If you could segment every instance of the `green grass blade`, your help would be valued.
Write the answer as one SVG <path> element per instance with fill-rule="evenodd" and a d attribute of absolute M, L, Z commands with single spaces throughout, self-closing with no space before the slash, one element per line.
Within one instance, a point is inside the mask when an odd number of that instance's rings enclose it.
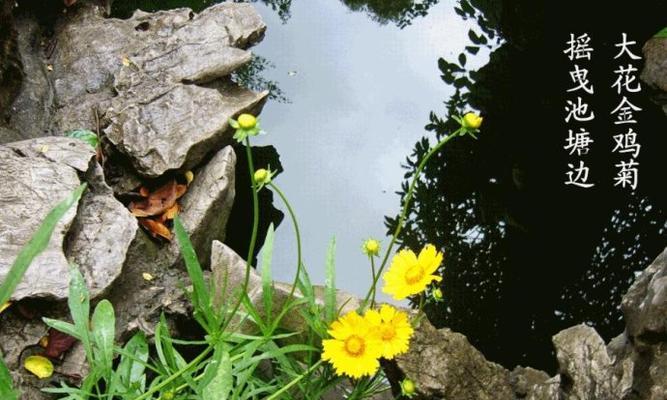
<path fill-rule="evenodd" d="M 325 296 L 324 300 L 325 308 L 325 317 L 327 322 L 330 322 L 334 320 L 336 316 L 336 296 L 335 273 L 335 258 L 336 242 L 335 238 L 332 238 L 327 252 L 326 263 L 325 290 Z"/>
<path fill-rule="evenodd" d="M 38 229 L 28 242 L 22 249 L 13 263 L 5 279 L 0 286 L 0 304 L 3 304 L 9 300 L 16 287 L 22 279 L 27 269 L 34 259 L 48 246 L 51 236 L 59 221 L 73 205 L 77 203 L 86 187 L 85 182 L 53 208 L 48 214 Z"/>
<path fill-rule="evenodd" d="M 43 317 L 43 322 L 48 326 L 54 329 L 71 336 L 75 338 L 80 341 L 83 339 L 80 337 L 80 333 L 74 325 L 70 323 L 63 321 L 47 318 Z"/>
<path fill-rule="evenodd" d="M 266 236 L 262 252 L 262 268 L 261 272 L 263 291 L 264 312 L 267 321 L 271 321 L 273 314 L 273 282 L 271 269 L 271 265 L 273 252 L 274 230 L 273 224 L 270 224 Z M 267 325 L 271 325 L 269 322 Z"/>
<path fill-rule="evenodd" d="M 219 345 L 219 349 L 216 349 L 217 355 L 214 355 L 213 359 L 206 368 L 205 377 L 209 371 L 209 368 L 216 373 L 211 372 L 212 376 L 203 389 L 203 400 L 227 400 L 229 395 L 233 388 L 232 363 L 231 363 L 229 353 L 225 350 L 223 345 Z"/>
<path fill-rule="evenodd" d="M 97 359 L 108 377 L 111 373 L 113 358 L 113 354 L 115 331 L 115 316 L 113 306 L 106 298 L 98 303 L 93 313 L 92 320 L 92 337 L 97 353 L 96 359 Z"/>
<path fill-rule="evenodd" d="M 0 358 L 0 399 L 14 400 L 18 400 L 18 394 L 13 388 L 13 383 L 11 375 L 2 358 Z"/>
<path fill-rule="evenodd" d="M 194 293 L 193 298 L 193 305 L 196 312 L 200 312 L 204 317 L 208 326 L 203 327 L 211 334 L 210 326 L 218 326 L 216 316 L 212 311 L 210 294 L 205 281 L 203 272 L 195 251 L 182 223 L 178 215 L 174 220 L 174 229 L 175 235 L 178 241 L 188 274 L 193 284 Z"/>

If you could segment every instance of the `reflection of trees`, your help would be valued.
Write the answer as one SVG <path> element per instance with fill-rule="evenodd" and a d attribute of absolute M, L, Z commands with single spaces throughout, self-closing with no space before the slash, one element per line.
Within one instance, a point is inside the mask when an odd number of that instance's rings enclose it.
<path fill-rule="evenodd" d="M 341 0 L 347 7 L 354 11 L 364 12 L 375 21 L 381 24 L 386 24 L 390 22 L 396 24 L 398 27 L 403 28 L 411 24 L 412 20 L 418 17 L 423 17 L 427 15 L 430 8 L 438 3 L 440 0 L 345 0 Z"/>
<path fill-rule="evenodd" d="M 575 323 L 590 322 L 608 339 L 623 330 L 617 305 L 636 272 L 644 268 L 667 244 L 667 199 L 659 166 L 667 139 L 662 135 L 643 135 L 640 190 L 631 195 L 612 187 L 614 157 L 610 153 L 612 127 L 602 116 L 592 127 L 600 150 L 589 155 L 588 159 L 597 175 L 598 187 L 590 190 L 567 190 L 562 183 L 566 156 L 562 151 L 564 127 L 561 116 L 565 84 L 558 76 L 567 75 L 568 66 L 559 61 L 560 50 L 569 29 L 584 27 L 599 37 L 616 37 L 619 25 L 641 43 L 661 26 L 665 5 L 651 0 L 645 2 L 651 11 L 623 11 L 600 27 L 591 26 L 589 16 L 594 10 L 581 9 L 582 16 L 552 14 L 554 24 L 544 26 L 545 4 L 531 0 L 459 2 L 458 13 L 467 18 L 483 18 L 486 25 L 470 35 L 472 48 L 454 62 L 438 60 L 443 80 L 457 89 L 442 115 L 449 115 L 473 108 L 481 110 L 487 118 L 478 141 L 468 138 L 454 140 L 426 168 L 417 190 L 402 243 L 416 250 L 426 241 L 443 246 L 445 257 L 442 286 L 446 301 L 427 310 L 430 318 L 439 325 L 446 325 L 467 335 L 489 358 L 510 365 L 522 363 L 544 368 L 553 367 L 550 338 L 557 331 Z M 466 57 L 493 39 L 496 31 L 507 41 L 492 53 L 490 62 L 477 72 L 465 69 Z M 661 110 L 644 98 L 641 129 L 649 133 L 666 122 Z M 439 138 L 456 128 L 455 123 L 433 112 L 426 128 Z M 425 138 L 418 142 L 406 163 L 406 180 L 427 151 L 430 142 Z M 617 98 L 603 91 L 591 104 L 597 110 L 610 110 Z M 595 71 L 607 71 L 610 57 L 600 45 Z M 388 227 L 395 226 L 395 220 L 387 218 Z M 558 5 L 566 9 L 569 1 Z"/>
<path fill-rule="evenodd" d="M 269 99 L 275 100 L 282 103 L 289 103 L 289 100 L 279 86 L 277 82 L 264 78 L 263 74 L 265 70 L 276 68 L 273 64 L 265 58 L 254 54 L 251 62 L 246 65 L 232 74 L 233 80 L 244 87 L 257 91 L 269 90 Z"/>

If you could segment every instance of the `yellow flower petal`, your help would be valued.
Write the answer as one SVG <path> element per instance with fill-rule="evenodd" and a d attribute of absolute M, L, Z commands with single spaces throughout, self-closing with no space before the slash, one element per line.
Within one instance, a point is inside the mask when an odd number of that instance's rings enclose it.
<path fill-rule="evenodd" d="M 11 306 L 12 303 L 8 301 L 1 305 L 0 306 L 0 313 L 1 313 L 7 309 L 7 308 Z"/>
<path fill-rule="evenodd" d="M 24 362 L 24 368 L 39 378 L 42 379 L 48 378 L 52 376 L 54 369 L 53 365 L 49 359 L 45 357 L 37 355 L 33 355 L 26 358 Z"/>
<path fill-rule="evenodd" d="M 440 277 L 432 274 L 439 268 L 443 258 L 442 253 L 438 252 L 433 245 L 426 245 L 420 253 L 418 258 L 412 250 L 402 250 L 397 253 L 393 259 L 390 267 L 383 277 L 385 284 L 382 292 L 392 295 L 394 299 L 398 300 L 405 299 L 406 297 L 420 293 L 425 290 L 430 283 L 434 281 L 441 281 Z"/>
<path fill-rule="evenodd" d="M 382 345 L 377 336 L 372 334 L 370 324 L 356 312 L 350 312 L 331 324 L 329 332 L 333 339 L 322 340 L 323 348 L 322 359 L 329 362 L 334 368 L 337 375 L 346 375 L 352 378 L 360 378 L 364 376 L 371 376 L 376 373 L 379 368 L 379 358 L 382 352 Z"/>

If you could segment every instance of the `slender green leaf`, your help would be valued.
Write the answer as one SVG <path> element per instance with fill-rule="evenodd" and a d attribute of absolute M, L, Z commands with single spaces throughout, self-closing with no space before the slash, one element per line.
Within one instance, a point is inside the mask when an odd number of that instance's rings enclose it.
<path fill-rule="evenodd" d="M 121 358 L 113 378 L 111 387 L 109 389 L 109 394 L 112 395 L 119 392 L 127 393 L 126 399 L 133 398 L 138 396 L 145 385 L 145 369 L 149 354 L 148 345 L 146 338 L 142 331 L 132 337 L 126 344 L 121 353 Z"/>
<path fill-rule="evenodd" d="M 89 363 L 94 364 L 95 356 L 93 352 L 89 331 L 90 305 L 90 299 L 89 292 L 84 279 L 77 266 L 71 264 L 70 269 L 70 278 L 68 304 L 70 312 L 78 338 L 80 338 L 85 350 Z"/>
<path fill-rule="evenodd" d="M 42 318 L 44 323 L 48 326 L 54 329 L 71 336 L 81 341 L 82 339 L 80 333 L 74 325 L 70 323 L 63 321 L 47 318 Z"/>
<path fill-rule="evenodd" d="M 27 269 L 32 262 L 47 246 L 50 240 L 51 236 L 59 221 L 73 205 L 77 203 L 86 187 L 85 183 L 81 185 L 50 211 L 38 229 L 26 245 L 22 249 L 13 263 L 5 279 L 0 286 L 0 304 L 3 304 L 9 300 L 16 287 L 22 279 Z"/>
<path fill-rule="evenodd" d="M 65 136 L 81 140 L 87 143 L 93 147 L 93 148 L 97 148 L 99 144 L 99 140 L 97 134 L 89 130 L 74 130 L 66 133 Z"/>
<path fill-rule="evenodd" d="M 667 38 L 667 27 L 665 27 L 654 36 L 654 37 L 659 38 Z"/>
<path fill-rule="evenodd" d="M 336 242 L 335 238 L 332 238 L 327 252 L 326 263 L 325 292 L 324 305 L 325 303 L 325 317 L 327 322 L 330 322 L 334 320 L 336 316 L 336 296 L 335 273 L 335 256 Z"/>
<path fill-rule="evenodd" d="M 188 274 L 193 284 L 194 293 L 193 298 L 193 304 L 195 311 L 202 313 L 208 325 L 203 327 L 210 333 L 211 331 L 210 326 L 217 326 L 216 317 L 212 310 L 211 303 L 210 293 L 207 287 L 204 277 L 203 272 L 194 249 L 186 231 L 178 215 L 174 220 L 174 231 L 179 244 L 180 248 L 186 267 Z"/>
<path fill-rule="evenodd" d="M 226 400 L 233 388 L 232 364 L 229 353 L 225 351 L 223 345 L 219 345 L 213 358 L 207 367 L 204 376 L 211 374 L 211 379 L 207 380 L 203 390 L 203 400 Z"/>
<path fill-rule="evenodd" d="M 13 388 L 13 383 L 12 378 L 9 371 L 6 366 L 3 359 L 0 357 L 0 399 L 13 400 L 18 400 L 18 394 Z"/>
<path fill-rule="evenodd" d="M 273 224 L 270 224 L 266 236 L 262 252 L 262 277 L 264 312 L 267 321 L 270 321 L 273 315 L 273 282 L 271 268 L 271 264 L 273 252 L 274 230 Z"/>
<path fill-rule="evenodd" d="M 100 363 L 106 373 L 110 375 L 113 361 L 113 354 L 115 331 L 115 316 L 113 306 L 108 300 L 104 299 L 98 303 L 93 313 L 92 320 L 92 336 L 95 347 L 97 351 L 96 361 Z"/>

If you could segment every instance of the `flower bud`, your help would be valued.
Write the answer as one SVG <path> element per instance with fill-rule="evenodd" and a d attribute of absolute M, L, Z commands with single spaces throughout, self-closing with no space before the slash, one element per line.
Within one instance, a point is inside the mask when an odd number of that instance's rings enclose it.
<path fill-rule="evenodd" d="M 376 240 L 371 238 L 366 240 L 363 244 L 362 249 L 364 253 L 365 254 L 369 256 L 376 256 L 379 254 L 380 248 L 380 243 Z"/>
<path fill-rule="evenodd" d="M 253 177 L 256 184 L 263 185 L 265 185 L 271 182 L 271 174 L 268 170 L 261 168 L 263 169 L 257 169 L 255 172 Z"/>
<path fill-rule="evenodd" d="M 257 124 L 257 120 L 254 116 L 250 114 L 244 113 L 245 114 L 241 114 L 238 118 L 237 121 L 241 129 L 247 130 L 255 128 Z"/>
<path fill-rule="evenodd" d="M 462 119 L 462 124 L 464 128 L 469 129 L 478 129 L 480 128 L 483 121 L 483 117 L 471 112 L 469 112 L 464 115 Z"/>
<path fill-rule="evenodd" d="M 441 301 L 443 298 L 443 294 L 440 288 L 435 288 L 432 292 L 432 298 L 437 302 Z"/>
<path fill-rule="evenodd" d="M 404 380 L 400 382 L 401 391 L 402 395 L 409 398 L 414 396 L 416 393 L 416 386 L 414 382 L 408 378 L 405 378 Z"/>

